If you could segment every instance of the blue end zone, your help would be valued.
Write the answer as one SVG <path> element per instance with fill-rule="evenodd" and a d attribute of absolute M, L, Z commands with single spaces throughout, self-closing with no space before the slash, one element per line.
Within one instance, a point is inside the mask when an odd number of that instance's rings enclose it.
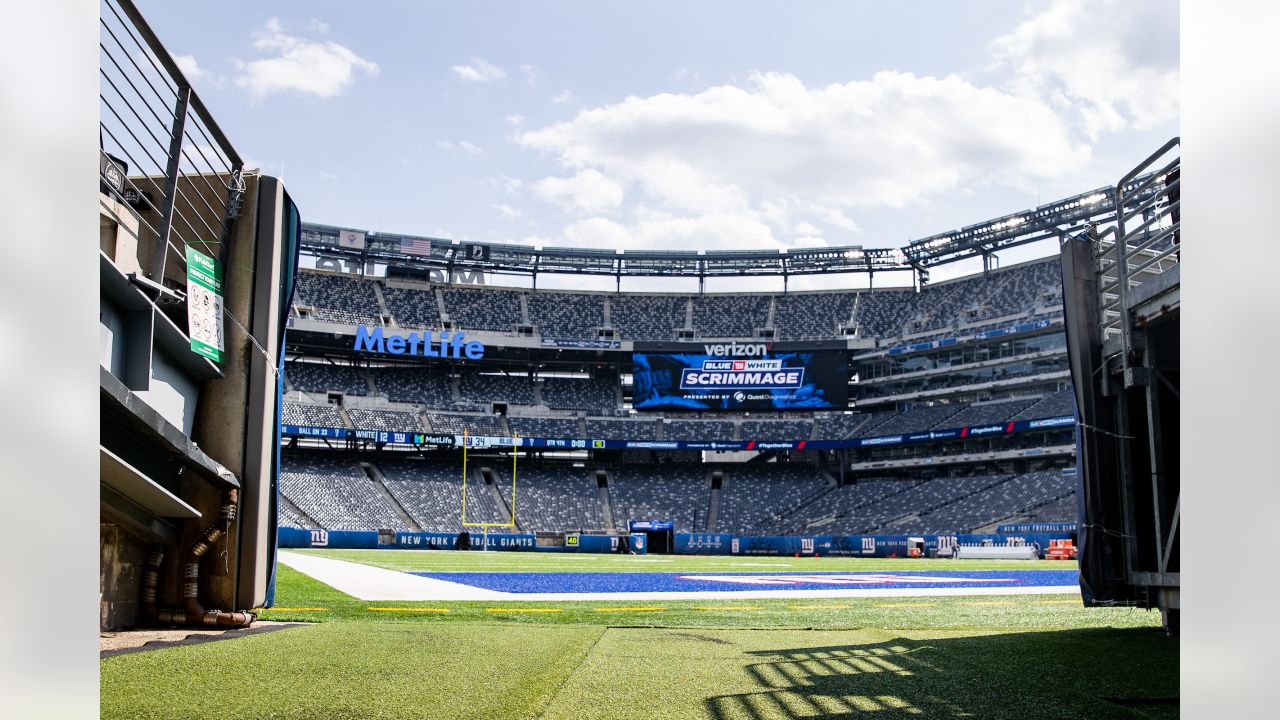
<path fill-rule="evenodd" d="M 412 574 L 495 591 L 515 593 L 574 593 L 805 590 L 858 588 L 903 589 L 1033 587 L 1078 586 L 1078 571 L 1074 569 L 1057 570 L 1027 570 L 880 572 L 742 573 L 560 572 L 535 573 L 531 572 L 416 572 Z"/>

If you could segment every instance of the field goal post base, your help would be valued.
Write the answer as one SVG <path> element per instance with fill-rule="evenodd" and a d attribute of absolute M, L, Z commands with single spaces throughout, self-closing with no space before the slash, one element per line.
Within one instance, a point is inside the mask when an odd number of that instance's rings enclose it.
<path fill-rule="evenodd" d="M 479 527 L 482 531 L 482 551 L 488 551 L 488 538 L 489 528 L 505 528 L 518 529 L 516 522 L 516 491 L 519 436 L 514 433 L 512 437 L 512 482 L 510 504 L 510 522 L 503 523 L 468 522 L 466 518 L 467 476 L 467 455 L 469 447 L 469 432 L 464 428 L 463 439 L 462 485 L 461 496 L 461 523 L 462 528 Z"/>

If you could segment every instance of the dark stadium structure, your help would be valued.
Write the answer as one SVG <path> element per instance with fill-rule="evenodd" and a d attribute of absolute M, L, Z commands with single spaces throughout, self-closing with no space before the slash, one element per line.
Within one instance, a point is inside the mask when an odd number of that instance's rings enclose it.
<path fill-rule="evenodd" d="M 1179 401 L 1180 375 L 1180 138 L 1173 138 L 1132 171 L 1111 191 L 1116 205 L 1127 208 L 1114 224 L 1103 229 L 1092 227 L 1063 245 L 1062 258 L 1070 362 L 1080 419 L 1078 434 L 1084 522 L 1080 534 L 1081 587 L 1087 605 L 1119 604 L 1161 608 L 1167 630 L 1178 632 L 1179 603 L 1180 535 Z M 1135 184 L 1133 177 L 1148 178 Z"/>
<path fill-rule="evenodd" d="M 102 3 L 100 119 L 100 629 L 109 630 L 138 626 L 241 627 L 255 621 L 254 609 L 270 604 L 275 570 L 279 371 L 300 240 L 300 216 L 281 181 L 248 169 L 173 59 L 130 0 L 108 0 Z"/>
<path fill-rule="evenodd" d="M 931 551 L 957 536 L 1044 527 L 1074 531 L 1078 515 L 1074 396 L 1064 320 L 1060 262 L 1054 257 L 998 268 L 992 260 L 999 250 L 1116 224 L 1118 207 L 1126 213 L 1164 191 L 1164 180 L 1148 175 L 1105 188 L 911 243 L 903 249 L 829 248 L 788 252 L 639 252 L 470 243 L 304 223 L 301 249 L 315 267 L 301 270 L 288 332 L 282 422 L 281 526 L 316 530 L 376 530 L 392 546 L 397 533 L 461 531 L 462 442 L 469 442 L 468 513 L 476 522 L 510 522 L 511 452 L 518 452 L 519 502 L 512 532 L 536 534 L 539 546 L 560 546 L 568 534 L 625 534 L 633 521 L 671 521 L 676 533 L 715 536 L 928 536 Z M 788 402 L 761 408 L 723 398 L 718 404 L 691 402 L 681 379 L 689 365 L 652 365 L 653 352 L 671 358 L 831 357 L 837 378 Z M 834 291 L 789 291 L 784 282 L 793 274 L 912 273 L 913 286 Z M 537 277 L 546 273 L 612 275 L 619 289 L 611 292 L 538 289 Z M 781 276 L 782 292 L 705 293 L 706 277 Z M 697 293 L 622 292 L 623 277 L 697 277 Z M 980 256 L 985 270 L 975 275 L 929 284 L 929 267 Z M 481 358 L 423 355 L 458 334 L 484 346 Z M 656 383 L 679 396 L 656 411 L 642 410 Z M 530 287 L 490 285 L 501 276 L 524 276 Z"/>

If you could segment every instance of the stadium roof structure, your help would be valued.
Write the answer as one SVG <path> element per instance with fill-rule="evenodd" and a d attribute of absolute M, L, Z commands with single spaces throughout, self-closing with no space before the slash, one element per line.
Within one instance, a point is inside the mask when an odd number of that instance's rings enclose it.
<path fill-rule="evenodd" d="M 359 230 L 304 222 L 301 249 L 303 253 L 344 257 L 353 261 L 381 263 L 420 270 L 467 271 L 534 276 L 541 273 L 635 277 L 673 276 L 678 277 L 779 276 L 914 271 L 927 282 L 927 268 L 974 257 L 989 258 L 995 251 L 1052 238 L 1062 239 L 1083 227 L 1115 222 L 1117 187 L 1106 186 L 1030 209 L 911 242 L 903 248 L 865 248 L 860 245 L 770 250 L 712 251 L 632 251 L 609 249 L 542 247 L 513 244 L 475 242 Z M 1152 178 L 1144 175 L 1125 184 L 1126 202 L 1140 203 L 1164 185 L 1155 181 L 1138 193 L 1131 192 Z"/>

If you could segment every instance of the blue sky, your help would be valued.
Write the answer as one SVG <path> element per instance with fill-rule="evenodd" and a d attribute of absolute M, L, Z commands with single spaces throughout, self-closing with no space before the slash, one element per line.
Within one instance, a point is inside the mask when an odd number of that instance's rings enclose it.
<path fill-rule="evenodd" d="M 822 245 L 892 246 L 1109 183 L 1178 131 L 1178 12 L 1172 2 L 1093 0 L 946 2 L 643 2 L 237 2 L 182 4 L 140 0 L 142 10 L 244 157 L 270 174 L 283 175 L 306 220 L 360 228 L 483 241 L 630 248 L 781 248 Z M 1006 264 L 1047 250 L 1005 253 Z M 973 268 L 960 266 L 935 273 L 937 278 Z"/>

